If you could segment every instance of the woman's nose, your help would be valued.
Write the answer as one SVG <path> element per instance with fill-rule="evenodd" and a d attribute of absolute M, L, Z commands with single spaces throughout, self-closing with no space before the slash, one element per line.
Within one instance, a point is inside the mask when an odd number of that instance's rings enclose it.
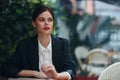
<path fill-rule="evenodd" d="M 48 22 L 49 21 L 45 20 L 45 24 L 48 24 Z"/>

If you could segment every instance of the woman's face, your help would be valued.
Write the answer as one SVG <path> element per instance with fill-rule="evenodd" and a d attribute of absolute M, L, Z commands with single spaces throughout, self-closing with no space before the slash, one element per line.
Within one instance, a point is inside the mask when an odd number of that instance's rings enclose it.
<path fill-rule="evenodd" d="M 32 22 L 33 26 L 36 28 L 38 35 L 40 33 L 42 35 L 47 35 L 51 34 L 53 27 L 53 18 L 50 12 L 49 11 L 45 11 L 41 13 L 35 20 L 35 21 Z"/>

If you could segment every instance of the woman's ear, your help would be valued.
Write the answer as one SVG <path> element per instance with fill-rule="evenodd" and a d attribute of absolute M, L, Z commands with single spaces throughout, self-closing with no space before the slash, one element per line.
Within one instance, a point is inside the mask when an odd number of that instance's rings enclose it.
<path fill-rule="evenodd" d="M 32 21 L 32 26 L 35 27 L 36 27 L 34 21 Z"/>

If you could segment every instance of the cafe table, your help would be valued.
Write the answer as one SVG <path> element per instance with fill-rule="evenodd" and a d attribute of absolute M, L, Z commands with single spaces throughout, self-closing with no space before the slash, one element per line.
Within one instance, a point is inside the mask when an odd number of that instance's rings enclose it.
<path fill-rule="evenodd" d="M 7 80 L 53 80 L 51 79 L 44 79 L 32 78 L 10 78 Z"/>

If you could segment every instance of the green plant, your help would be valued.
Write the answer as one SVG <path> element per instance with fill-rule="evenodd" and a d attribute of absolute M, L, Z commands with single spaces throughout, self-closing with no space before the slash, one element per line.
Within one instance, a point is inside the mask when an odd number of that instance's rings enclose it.
<path fill-rule="evenodd" d="M 32 13 L 35 8 L 36 7 L 40 5 L 40 4 L 44 4 L 49 6 L 52 7 L 53 11 L 55 11 L 55 6 L 52 5 L 53 3 L 49 1 L 41 0 L 19 0 L 21 1 L 17 0 L 0 0 L 0 11 L 1 9 L 0 14 L 0 66 L 2 62 L 3 62 L 13 54 L 16 47 L 17 42 L 22 39 L 36 34 L 36 33 L 31 23 L 32 19 L 31 20 Z M 56 27 L 56 22 L 55 25 Z"/>
<path fill-rule="evenodd" d="M 41 0 L 37 1 L 39 2 L 34 2 L 37 0 L 22 0 L 18 1 L 16 0 L 12 0 L 6 1 L 8 0 L 3 0 L 1 1 L 0 2 L 0 10 L 1 8 L 0 15 L 0 64 L 5 61 L 5 60 L 11 56 L 14 51 L 16 47 L 16 43 L 21 39 L 31 36 L 35 34 L 34 30 L 31 24 L 31 18 L 32 12 L 34 8 L 35 7 L 43 3 Z"/>

